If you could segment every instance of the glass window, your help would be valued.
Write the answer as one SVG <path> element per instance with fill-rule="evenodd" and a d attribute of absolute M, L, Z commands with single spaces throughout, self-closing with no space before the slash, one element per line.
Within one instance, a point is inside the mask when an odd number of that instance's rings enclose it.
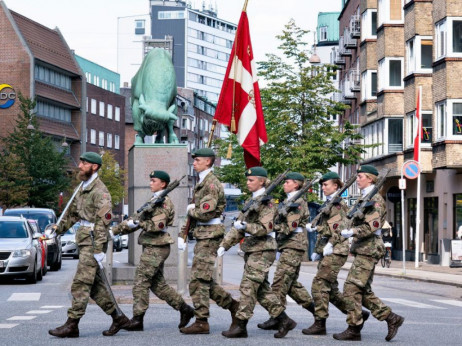
<path fill-rule="evenodd" d="M 91 99 L 91 112 L 92 114 L 96 114 L 97 112 L 96 107 L 97 109 L 97 101 L 95 99 Z"/>
<path fill-rule="evenodd" d="M 461 53 L 462 51 L 462 20 L 453 20 L 452 29 L 452 34 L 453 52 L 456 53 Z"/>
<path fill-rule="evenodd" d="M 436 46 L 436 58 L 440 58 L 445 56 L 446 54 L 446 20 L 443 20 L 436 24 L 435 34 Z"/>
<path fill-rule="evenodd" d="M 115 121 L 120 121 L 120 107 L 117 107 L 116 105 L 115 110 Z"/>
<path fill-rule="evenodd" d="M 98 145 L 101 147 L 105 146 L 104 145 L 104 133 L 103 131 L 99 131 L 99 140 Z"/>
<path fill-rule="evenodd" d="M 100 101 L 99 104 L 99 115 L 102 117 L 106 116 L 105 115 L 105 106 L 104 102 Z"/>
<path fill-rule="evenodd" d="M 432 67 L 432 59 L 433 41 L 431 40 L 423 40 L 422 38 L 421 43 L 421 66 L 419 66 L 423 69 L 431 69 Z"/>
<path fill-rule="evenodd" d="M 397 87 L 401 86 L 402 79 L 401 76 L 401 61 L 399 60 L 390 60 L 389 71 L 389 85 Z"/>
<path fill-rule="evenodd" d="M 441 138 L 446 136 L 446 105 L 444 102 L 442 103 L 437 104 L 436 109 L 437 107 L 437 138 Z"/>
<path fill-rule="evenodd" d="M 459 229 L 462 229 L 462 194 L 454 194 L 454 220 L 453 235 L 453 239 L 459 238 L 458 237 L 458 233 Z"/>
<path fill-rule="evenodd" d="M 112 104 L 108 104 L 107 107 L 107 117 L 108 119 L 112 119 L 113 117 L 113 108 Z"/>
<path fill-rule="evenodd" d="M 377 95 L 377 72 L 373 71 L 371 71 L 371 95 L 372 97 L 376 97 Z"/>
<path fill-rule="evenodd" d="M 323 26 L 321 27 L 320 28 L 320 32 L 319 41 L 327 41 L 328 38 L 327 34 L 328 34 L 327 30 L 328 30 L 327 26 Z"/>
<path fill-rule="evenodd" d="M 407 246 L 407 250 L 413 250 L 415 249 L 416 221 L 416 211 L 417 207 L 416 205 L 417 199 L 415 198 L 409 198 L 407 203 L 408 207 L 408 226 L 407 243 L 406 241 Z"/>
<path fill-rule="evenodd" d="M 423 113 L 422 116 L 422 134 L 421 143 L 426 144 L 430 144 L 432 141 L 432 113 Z"/>
<path fill-rule="evenodd" d="M 462 103 L 453 103 L 452 106 L 453 106 L 452 113 L 452 117 L 453 135 L 457 135 L 458 136 L 462 135 Z"/>
<path fill-rule="evenodd" d="M 96 131 L 95 129 L 91 129 L 91 141 L 90 139 L 91 144 L 96 144 Z"/>
<path fill-rule="evenodd" d="M 114 135 L 114 148 L 118 150 L 120 149 L 120 139 L 119 135 Z"/>
<path fill-rule="evenodd" d="M 424 218 L 423 223 L 424 233 L 424 237 L 423 241 L 425 248 L 424 250 L 426 254 L 438 254 L 438 197 L 431 197 L 427 198 L 424 198 Z"/>
<path fill-rule="evenodd" d="M 371 34 L 374 36 L 378 35 L 377 34 L 377 11 L 372 11 L 371 14 Z"/>
<path fill-rule="evenodd" d="M 107 133 L 107 146 L 108 148 L 112 148 L 112 135 L 111 133 Z"/>
<path fill-rule="evenodd" d="M 402 119 L 388 119 L 388 153 L 392 153 L 399 152 L 403 150 L 403 123 Z"/>

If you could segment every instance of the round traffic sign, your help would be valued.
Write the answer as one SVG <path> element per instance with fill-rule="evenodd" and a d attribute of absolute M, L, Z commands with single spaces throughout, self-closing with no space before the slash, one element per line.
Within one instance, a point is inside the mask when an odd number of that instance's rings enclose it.
<path fill-rule="evenodd" d="M 420 172 L 420 167 L 417 161 L 408 161 L 406 162 L 405 162 L 402 169 L 403 169 L 403 173 L 406 178 L 411 179 L 415 179 L 419 176 Z"/>

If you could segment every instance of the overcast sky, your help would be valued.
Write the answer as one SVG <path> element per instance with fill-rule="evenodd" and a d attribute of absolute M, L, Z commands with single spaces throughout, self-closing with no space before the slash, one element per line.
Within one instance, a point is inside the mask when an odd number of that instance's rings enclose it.
<path fill-rule="evenodd" d="M 70 48 L 75 50 L 77 54 L 112 70 L 116 71 L 117 27 L 117 18 L 123 16 L 145 14 L 149 14 L 149 0 L 4 0 L 8 8 L 51 28 L 58 27 L 63 34 Z M 249 19 L 253 49 L 257 61 L 263 60 L 266 53 L 275 53 L 280 42 L 274 37 L 281 33 L 285 25 L 291 18 L 295 19 L 297 25 L 305 29 L 315 31 L 318 13 L 340 11 L 341 0 L 249 0 L 247 11 Z M 218 17 L 237 24 L 245 0 L 205 0 L 206 6 L 210 3 L 218 8 Z M 202 7 L 202 0 L 192 1 L 196 8 Z"/>

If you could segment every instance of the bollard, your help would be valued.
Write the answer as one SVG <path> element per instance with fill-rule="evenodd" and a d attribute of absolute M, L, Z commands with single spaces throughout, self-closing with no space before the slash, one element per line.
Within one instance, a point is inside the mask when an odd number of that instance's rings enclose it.
<path fill-rule="evenodd" d="M 113 282 L 112 267 L 113 269 L 113 240 L 111 239 L 110 238 L 107 244 L 108 247 L 106 253 L 106 258 L 104 263 L 103 263 L 107 278 L 108 281 L 111 286 Z"/>

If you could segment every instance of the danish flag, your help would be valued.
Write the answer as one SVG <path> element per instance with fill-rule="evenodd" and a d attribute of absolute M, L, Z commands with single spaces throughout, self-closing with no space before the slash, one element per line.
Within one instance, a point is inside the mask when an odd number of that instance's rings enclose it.
<path fill-rule="evenodd" d="M 416 103 L 416 115 L 415 134 L 416 134 L 414 140 L 414 160 L 418 162 L 419 162 L 420 156 L 420 149 L 422 134 L 422 127 L 421 106 L 420 102 L 421 98 L 421 94 L 422 90 L 420 86 L 417 94 Z"/>

